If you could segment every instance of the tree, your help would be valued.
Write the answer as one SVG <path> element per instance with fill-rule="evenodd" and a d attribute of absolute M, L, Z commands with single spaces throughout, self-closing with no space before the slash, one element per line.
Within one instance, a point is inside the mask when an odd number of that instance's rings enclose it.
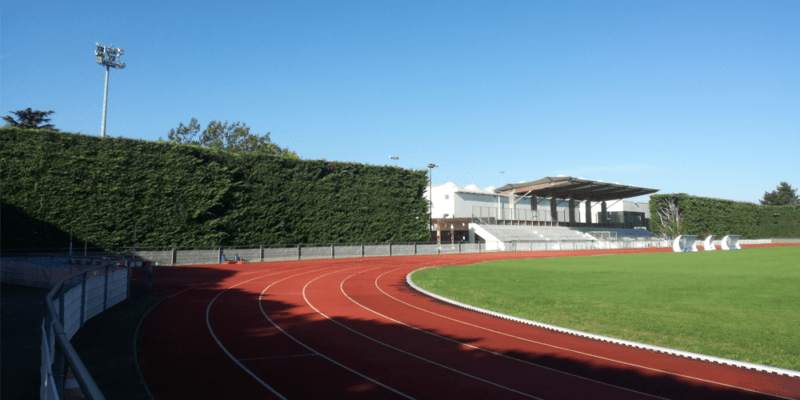
<path fill-rule="evenodd" d="M 264 135 L 260 135 L 250 132 L 250 127 L 238 121 L 234 123 L 211 121 L 201 133 L 199 122 L 193 117 L 187 126 L 181 123 L 178 127 L 169 131 L 168 136 L 169 141 L 180 144 L 191 144 L 211 148 L 217 148 L 235 152 L 247 152 L 264 151 L 269 153 L 283 155 L 295 158 L 299 158 L 296 153 L 281 147 L 271 141 L 269 132 Z"/>
<path fill-rule="evenodd" d="M 669 238 L 673 238 L 681 234 L 682 228 L 682 223 L 683 211 L 678 206 L 677 199 L 674 197 L 670 198 L 662 198 L 656 205 L 656 209 L 659 219 L 657 224 L 660 231 L 661 236 Z"/>
<path fill-rule="evenodd" d="M 760 202 L 763 205 L 800 205 L 800 199 L 797 194 L 797 189 L 791 188 L 793 187 L 786 182 L 781 182 L 773 192 L 766 192 Z"/>
<path fill-rule="evenodd" d="M 40 124 L 49 122 L 51 118 L 46 118 L 55 112 L 53 111 L 46 111 L 32 110 L 30 107 L 24 110 L 12 111 L 10 113 L 15 115 L 16 119 L 10 116 L 4 116 L 3 118 L 6 122 L 6 126 L 18 127 L 28 129 L 45 129 L 57 131 L 57 130 L 52 124 L 40 125 Z"/>

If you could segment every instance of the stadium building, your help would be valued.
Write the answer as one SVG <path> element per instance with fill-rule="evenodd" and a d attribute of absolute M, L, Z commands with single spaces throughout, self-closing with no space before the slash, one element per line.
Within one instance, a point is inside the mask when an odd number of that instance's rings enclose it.
<path fill-rule="evenodd" d="M 572 240 L 576 241 L 615 238 L 626 238 L 631 239 L 653 236 L 648 230 L 650 215 L 648 203 L 625 201 L 624 199 L 655 193 L 659 190 L 565 176 L 558 176 L 496 187 L 481 188 L 475 185 L 463 187 L 451 182 L 437 186 L 425 190 L 424 196 L 431 204 L 431 236 L 434 241 L 438 237 L 443 243 L 466 242 L 497 242 L 551 240 Z"/>

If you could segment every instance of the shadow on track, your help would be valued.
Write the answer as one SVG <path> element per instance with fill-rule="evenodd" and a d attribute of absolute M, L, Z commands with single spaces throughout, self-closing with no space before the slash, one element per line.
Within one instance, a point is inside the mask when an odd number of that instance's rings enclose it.
<path fill-rule="evenodd" d="M 156 399 L 185 398 L 211 399 L 230 398 L 278 398 L 224 353 L 209 331 L 206 321 L 207 305 L 226 288 L 225 301 L 211 311 L 215 334 L 231 355 L 266 384 L 287 398 L 403 398 L 398 392 L 414 398 L 529 398 L 525 394 L 543 398 L 597 398 L 600 385 L 567 375 L 544 370 L 529 363 L 660 397 L 674 399 L 761 399 L 774 397 L 713 385 L 694 384 L 673 376 L 630 368 L 610 368 L 575 359 L 512 350 L 500 353 L 513 360 L 460 344 L 477 344 L 486 338 L 449 335 L 447 340 L 372 316 L 328 320 L 288 302 L 277 299 L 278 294 L 267 292 L 260 305 L 283 332 L 262 315 L 259 306 L 260 291 L 231 286 L 248 279 L 275 272 L 274 281 L 301 272 L 303 268 L 346 268 L 359 265 L 368 265 L 368 261 L 320 260 L 283 263 L 178 267 L 155 267 L 154 291 L 172 297 L 159 304 L 144 321 L 139 337 L 139 360 L 145 378 Z M 604 391 L 616 398 L 649 398 L 633 392 L 605 387 Z M 419 295 L 403 283 L 396 284 L 412 295 Z M 343 367 L 354 370 L 374 380 L 365 379 Z M 793 397 L 800 395 L 800 385 L 796 387 Z M 445 331 L 431 331 L 443 335 Z"/>

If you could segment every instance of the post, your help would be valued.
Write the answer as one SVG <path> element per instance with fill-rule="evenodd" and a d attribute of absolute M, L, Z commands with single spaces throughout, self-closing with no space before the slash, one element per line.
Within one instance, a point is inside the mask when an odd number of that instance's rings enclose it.
<path fill-rule="evenodd" d="M 88 256 L 87 255 L 88 247 L 88 219 L 85 224 L 85 242 L 84 257 Z"/>
<path fill-rule="evenodd" d="M 432 203 L 433 198 L 432 187 L 432 168 L 438 167 L 434 163 L 428 164 L 429 172 L 429 234 L 433 230 L 432 213 L 433 201 Z"/>
<path fill-rule="evenodd" d="M 108 305 L 108 294 L 109 272 L 109 268 L 107 265 L 105 269 L 104 280 L 103 305 L 103 311 L 104 311 L 108 308 L 107 303 Z M 127 264 L 128 271 L 130 271 L 130 267 L 127 262 L 128 266 Z"/>
<path fill-rule="evenodd" d="M 575 227 L 575 202 L 574 195 L 571 195 L 569 199 L 569 222 L 571 227 Z"/>
<path fill-rule="evenodd" d="M 86 299 L 87 295 L 86 290 L 86 272 L 81 274 L 82 279 L 81 284 L 82 293 L 81 294 L 80 320 L 80 327 L 83 328 L 86 317 Z"/>
<path fill-rule="evenodd" d="M 597 221 L 602 224 L 606 224 L 607 222 L 607 205 L 606 201 L 602 201 L 601 204 L 600 221 Z"/>
<path fill-rule="evenodd" d="M 109 65 L 106 65 L 105 86 L 104 99 L 102 127 L 101 132 L 101 137 L 105 137 L 106 120 L 107 102 L 108 89 L 109 75 Z"/>
<path fill-rule="evenodd" d="M 134 229 L 133 247 L 132 251 L 133 253 L 133 257 L 134 263 L 136 260 L 136 249 L 137 231 L 137 225 L 135 222 Z"/>
<path fill-rule="evenodd" d="M 334 250 L 335 252 L 334 248 L 334 244 L 332 243 L 331 243 L 330 256 L 331 259 L 334 259 L 335 257 Z"/>
<path fill-rule="evenodd" d="M 298 244 L 297 246 L 298 260 L 301 260 L 301 244 Z"/>
<path fill-rule="evenodd" d="M 174 266 L 176 261 L 176 248 L 173 246 L 171 250 L 170 262 L 169 266 Z"/>
<path fill-rule="evenodd" d="M 588 228 L 592 222 L 591 211 L 591 202 L 589 198 L 587 198 L 585 204 L 585 221 L 586 225 L 584 225 Z"/>
<path fill-rule="evenodd" d="M 127 272 L 126 270 L 127 276 L 126 289 L 129 293 L 126 293 L 126 299 L 127 299 L 130 293 L 130 286 L 132 269 L 135 265 L 135 263 L 132 265 L 128 264 L 127 268 Z M 105 275 L 108 276 L 108 273 Z"/>
<path fill-rule="evenodd" d="M 263 262 L 264 254 L 264 246 L 262 245 L 260 245 L 259 260 L 259 262 Z"/>
<path fill-rule="evenodd" d="M 361 244 L 361 257 L 363 258 L 365 255 L 365 249 L 363 241 Z"/>

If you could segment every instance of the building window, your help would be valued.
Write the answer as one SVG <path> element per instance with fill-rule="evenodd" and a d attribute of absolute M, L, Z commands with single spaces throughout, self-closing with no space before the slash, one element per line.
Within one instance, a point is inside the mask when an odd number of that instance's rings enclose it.
<path fill-rule="evenodd" d="M 444 197 L 446 200 L 449 199 L 449 194 L 445 194 L 445 197 Z"/>

